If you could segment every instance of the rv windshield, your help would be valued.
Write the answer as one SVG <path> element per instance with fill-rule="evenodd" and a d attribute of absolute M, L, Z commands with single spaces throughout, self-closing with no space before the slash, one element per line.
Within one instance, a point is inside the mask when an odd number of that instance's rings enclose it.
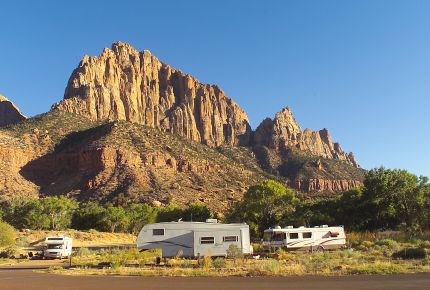
<path fill-rule="evenodd" d="M 50 249 L 62 249 L 62 245 L 48 245 L 47 248 Z"/>

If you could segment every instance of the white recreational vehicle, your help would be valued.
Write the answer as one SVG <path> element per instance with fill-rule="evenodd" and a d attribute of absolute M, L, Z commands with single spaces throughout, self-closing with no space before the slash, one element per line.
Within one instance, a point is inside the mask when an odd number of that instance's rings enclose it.
<path fill-rule="evenodd" d="M 137 248 L 141 251 L 152 249 L 161 249 L 163 258 L 179 256 L 193 258 L 201 256 L 227 256 L 227 251 L 230 245 L 235 245 L 241 250 L 243 254 L 252 254 L 252 247 L 250 243 L 249 226 L 246 224 L 218 224 L 216 220 L 211 219 L 204 222 L 165 222 L 145 225 L 140 232 L 137 239 Z"/>
<path fill-rule="evenodd" d="M 46 237 L 45 242 L 47 248 L 44 250 L 43 255 L 44 258 L 49 258 L 53 259 L 58 258 L 60 259 L 65 258 L 69 258 L 72 253 L 72 238 L 64 236 L 52 236 L 50 237 Z"/>
<path fill-rule="evenodd" d="M 283 248 L 287 250 L 304 250 L 319 251 L 329 249 L 335 249 L 345 247 L 346 242 L 346 238 L 343 226 L 328 227 L 326 224 L 321 226 L 311 227 L 302 227 L 294 228 L 291 226 L 284 228 L 278 227 L 267 229 L 264 231 L 263 242 L 263 247 L 267 250 L 275 250 L 279 248 Z"/>

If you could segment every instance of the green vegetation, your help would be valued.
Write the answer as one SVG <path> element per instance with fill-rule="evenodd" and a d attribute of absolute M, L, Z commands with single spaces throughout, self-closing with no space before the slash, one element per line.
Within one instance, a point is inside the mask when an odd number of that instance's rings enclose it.
<path fill-rule="evenodd" d="M 253 235 L 258 236 L 266 229 L 272 226 L 277 225 L 295 211 L 295 207 L 299 200 L 295 196 L 294 191 L 273 180 L 264 180 L 258 184 L 250 187 L 248 191 L 245 194 L 242 201 L 237 205 L 230 219 L 239 222 L 246 221 L 250 226 Z"/>
<path fill-rule="evenodd" d="M 0 221 L 0 248 L 5 247 L 10 247 L 15 245 L 15 241 L 16 235 L 15 229 L 10 225 L 4 222 Z"/>
<path fill-rule="evenodd" d="M 153 223 L 157 221 L 174 221 L 180 219 L 198 221 L 203 221 L 213 216 L 207 206 L 201 203 L 191 203 L 187 208 L 180 208 L 174 205 L 156 208 L 144 203 L 131 203 L 123 206 L 119 205 L 107 204 L 103 206 L 91 201 L 79 203 L 73 199 L 62 197 L 46 197 L 39 199 L 31 199 L 27 200 L 19 199 L 14 199 L 2 202 L 0 205 L 0 210 L 3 214 L 4 221 L 19 229 L 46 230 L 64 230 L 70 228 L 81 230 L 88 230 L 93 229 L 98 231 L 123 232 L 137 234 L 145 224 Z"/>

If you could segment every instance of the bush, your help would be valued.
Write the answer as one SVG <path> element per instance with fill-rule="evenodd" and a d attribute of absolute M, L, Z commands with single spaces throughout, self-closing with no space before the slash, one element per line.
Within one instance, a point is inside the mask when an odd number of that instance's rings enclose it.
<path fill-rule="evenodd" d="M 0 220 L 0 247 L 5 247 L 14 246 L 15 244 L 16 232 L 14 228 L 10 225 L 4 222 L 1 222 Z"/>
<path fill-rule="evenodd" d="M 232 244 L 233 245 L 230 245 L 226 252 L 227 252 L 227 257 L 230 258 L 237 260 L 235 259 L 240 259 L 244 256 L 241 250 L 237 246 Z"/>
<path fill-rule="evenodd" d="M 82 247 L 78 249 L 78 250 L 75 254 L 75 256 L 81 257 L 90 255 L 91 253 L 91 252 L 88 248 Z"/>
<path fill-rule="evenodd" d="M 225 268 L 226 264 L 226 262 L 224 258 L 216 258 L 213 262 L 213 266 L 218 269 Z"/>
<path fill-rule="evenodd" d="M 425 259 L 427 256 L 426 250 L 423 248 L 405 248 L 393 254 L 393 258 L 408 259 Z"/>
<path fill-rule="evenodd" d="M 16 248 L 14 246 L 10 246 L 4 249 L 0 252 L 0 258 L 13 258 L 17 257 L 18 252 Z"/>

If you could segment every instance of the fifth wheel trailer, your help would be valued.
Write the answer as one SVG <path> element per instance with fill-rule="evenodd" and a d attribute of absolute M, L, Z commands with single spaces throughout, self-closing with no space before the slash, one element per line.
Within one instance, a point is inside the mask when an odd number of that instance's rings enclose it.
<path fill-rule="evenodd" d="M 295 228 L 291 226 L 284 228 L 278 227 L 267 229 L 264 231 L 263 244 L 264 249 L 269 250 L 274 250 L 281 248 L 288 250 L 322 250 L 343 248 L 346 244 L 346 238 L 343 226 L 328 227 L 326 224 L 321 226 L 311 227 L 301 227 Z"/>
<path fill-rule="evenodd" d="M 252 247 L 250 242 L 249 227 L 247 224 L 225 224 L 217 223 L 216 220 L 208 220 L 205 222 L 165 222 L 145 225 L 140 232 L 137 239 L 137 248 L 141 251 L 152 249 L 161 249 L 163 258 L 179 256 L 189 258 L 194 258 L 202 256 L 227 256 L 227 251 L 231 245 L 235 245 L 244 254 L 252 254 Z"/>

